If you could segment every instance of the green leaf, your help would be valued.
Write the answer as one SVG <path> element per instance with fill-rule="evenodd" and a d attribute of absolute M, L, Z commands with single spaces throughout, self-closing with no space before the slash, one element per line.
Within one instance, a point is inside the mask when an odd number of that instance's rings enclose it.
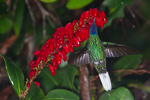
<path fill-rule="evenodd" d="M 75 90 L 76 92 L 76 89 L 74 85 L 74 79 L 77 74 L 77 72 L 78 72 L 76 68 L 72 66 L 68 66 L 64 68 L 61 70 L 62 75 L 61 73 L 62 78 L 63 76 L 63 81 L 61 86 L 64 88 L 71 89 L 69 90 L 73 91 Z"/>
<path fill-rule="evenodd" d="M 44 94 L 42 90 L 33 83 L 32 83 L 28 94 L 25 99 L 26 100 L 42 100 L 40 99 L 44 98 Z"/>
<path fill-rule="evenodd" d="M 120 87 L 116 89 L 108 92 L 106 92 L 103 94 L 102 95 L 99 99 L 100 100 L 134 100 L 134 99 L 131 93 L 127 88 L 124 87 Z"/>
<path fill-rule="evenodd" d="M 3 34 L 9 31 L 11 27 L 12 23 L 11 19 L 7 17 L 1 17 L 0 15 L 0 34 Z"/>
<path fill-rule="evenodd" d="M 17 36 L 18 35 L 20 34 L 21 26 L 22 28 L 24 14 L 25 2 L 24 0 L 22 1 L 23 0 L 19 0 L 17 6 L 15 18 L 14 23 L 14 30 Z"/>
<path fill-rule="evenodd" d="M 70 9 L 78 9 L 82 8 L 86 6 L 92 2 L 94 1 L 92 0 L 69 0 L 66 5 L 67 8 Z"/>
<path fill-rule="evenodd" d="M 74 85 L 74 79 L 77 74 L 77 69 L 75 67 L 71 66 L 67 66 L 63 68 L 58 69 L 60 68 L 58 68 L 55 72 L 55 76 L 52 76 L 50 71 L 48 67 L 44 67 L 44 68 L 38 76 L 38 80 L 40 81 L 41 85 L 47 92 L 55 88 L 62 88 L 69 89 L 69 90 L 78 92 Z"/>
<path fill-rule="evenodd" d="M 139 54 L 135 55 L 131 55 L 125 56 L 118 60 L 117 63 L 116 62 L 112 68 L 115 70 L 122 69 L 136 69 L 141 62 L 142 58 L 142 54 Z"/>
<path fill-rule="evenodd" d="M 41 100 L 79 100 L 79 97 L 75 94 L 74 93 L 67 90 L 61 89 L 57 89 L 50 91 L 46 96 L 44 99 Z"/>
<path fill-rule="evenodd" d="M 52 3 L 58 0 L 39 0 L 45 3 Z"/>
<path fill-rule="evenodd" d="M 21 90 L 25 89 L 24 88 L 24 77 L 23 73 L 19 67 L 17 66 L 16 65 L 11 59 L 4 55 L 0 54 L 3 58 L 5 62 L 5 65 L 9 79 L 14 89 L 18 96 L 21 94 Z"/>
<path fill-rule="evenodd" d="M 61 84 L 63 80 L 62 81 L 62 76 L 60 74 L 61 70 L 57 69 L 55 72 L 55 76 L 52 76 L 49 68 L 48 67 L 44 67 L 44 68 L 38 76 L 38 82 L 39 80 L 41 84 L 41 88 L 43 85 L 43 87 L 47 92 L 57 87 L 60 87 Z"/>
<path fill-rule="evenodd" d="M 0 2 L 6 2 L 8 0 L 0 0 Z"/>
<path fill-rule="evenodd" d="M 107 17 L 107 22 L 104 26 L 104 28 L 111 25 L 112 21 L 116 18 L 120 18 L 124 17 L 124 9 L 126 6 L 131 4 L 132 0 L 115 0 L 115 2 L 112 0 L 106 0 L 101 4 L 104 6 L 108 7 L 109 11 L 110 12 L 106 15 Z"/>

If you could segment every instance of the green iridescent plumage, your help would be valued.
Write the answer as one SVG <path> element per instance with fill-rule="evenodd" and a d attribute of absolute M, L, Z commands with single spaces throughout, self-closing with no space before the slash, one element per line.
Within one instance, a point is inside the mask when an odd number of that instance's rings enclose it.
<path fill-rule="evenodd" d="M 93 23 L 90 29 L 90 33 L 89 40 L 87 48 L 89 52 L 89 55 L 91 60 L 94 64 L 94 66 L 99 74 L 101 73 L 105 73 L 107 71 L 106 68 L 106 56 L 105 56 L 103 43 L 99 38 L 97 32 L 97 27 L 95 23 Z"/>

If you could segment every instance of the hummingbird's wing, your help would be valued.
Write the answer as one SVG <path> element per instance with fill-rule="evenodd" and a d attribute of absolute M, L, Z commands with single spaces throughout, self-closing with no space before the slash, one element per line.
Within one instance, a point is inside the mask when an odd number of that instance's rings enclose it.
<path fill-rule="evenodd" d="M 139 51 L 131 47 L 119 44 L 108 42 L 103 42 L 104 47 L 105 49 L 104 50 L 106 57 L 118 57 L 126 55 L 131 55 L 141 53 Z"/>
<path fill-rule="evenodd" d="M 73 65 L 82 65 L 91 63 L 91 62 L 90 58 L 89 53 L 86 47 L 76 52 L 69 57 L 68 64 Z"/>

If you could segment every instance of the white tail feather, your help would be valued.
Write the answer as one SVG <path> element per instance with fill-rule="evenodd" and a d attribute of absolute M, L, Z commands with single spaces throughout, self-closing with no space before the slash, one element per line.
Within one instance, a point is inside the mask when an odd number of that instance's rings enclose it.
<path fill-rule="evenodd" d="M 112 86 L 111 81 L 109 75 L 109 73 L 107 72 L 105 73 L 103 73 L 99 74 L 100 79 L 105 90 L 108 91 L 112 89 Z"/>

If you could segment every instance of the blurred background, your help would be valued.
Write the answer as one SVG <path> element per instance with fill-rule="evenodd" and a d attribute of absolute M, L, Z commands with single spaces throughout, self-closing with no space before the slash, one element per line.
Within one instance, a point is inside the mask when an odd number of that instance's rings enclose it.
<path fill-rule="evenodd" d="M 28 78 L 29 66 L 30 61 L 34 58 L 34 51 L 39 50 L 41 46 L 45 43 L 47 39 L 51 38 L 56 29 L 61 26 L 65 26 L 67 23 L 71 22 L 75 19 L 79 19 L 80 15 L 85 11 L 91 8 L 98 8 L 99 10 L 103 10 L 106 14 L 107 19 L 107 23 L 103 29 L 98 29 L 99 36 L 102 41 L 112 42 L 127 45 L 135 48 L 139 50 L 141 54 L 116 58 L 107 58 L 107 66 L 113 85 L 113 89 L 120 87 L 124 87 L 128 89 L 132 94 L 135 100 L 150 100 L 150 10 L 150 0 L 0 0 L 0 53 L 9 57 L 20 67 L 24 74 L 24 78 Z M 52 90 L 57 88 L 61 88 L 66 89 L 72 91 L 78 95 L 80 94 L 79 76 L 77 67 L 68 65 L 67 62 L 63 62 L 56 71 L 56 75 L 53 77 L 50 72 L 50 71 L 45 68 L 37 78 L 37 79 L 41 84 L 41 88 L 45 94 Z M 18 98 L 15 92 L 12 87 L 8 77 L 2 57 L 0 57 L 0 100 L 17 100 Z M 105 97 L 106 97 L 100 83 L 99 78 L 96 78 L 97 73 L 89 68 L 90 74 L 90 88 L 91 96 L 92 100 L 106 100 Z M 74 51 L 81 49 L 84 45 L 83 42 L 81 48 L 76 48 Z M 55 82 L 51 80 L 55 80 Z"/>

